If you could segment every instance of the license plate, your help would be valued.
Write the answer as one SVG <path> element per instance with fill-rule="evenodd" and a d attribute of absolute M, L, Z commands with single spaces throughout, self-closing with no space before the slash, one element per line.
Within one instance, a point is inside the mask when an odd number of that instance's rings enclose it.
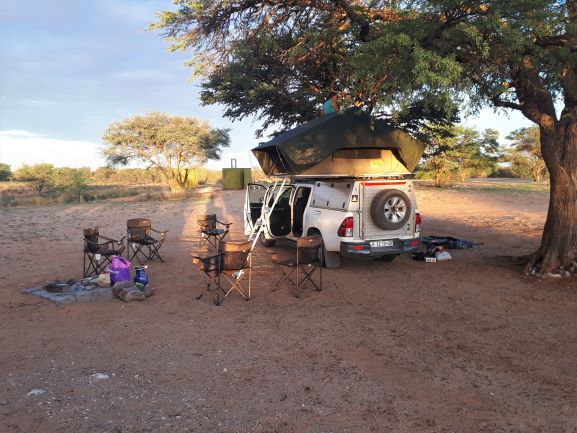
<path fill-rule="evenodd" d="M 393 246 L 393 241 L 391 240 L 385 240 L 381 241 L 371 241 L 370 244 L 371 247 L 389 247 Z"/>

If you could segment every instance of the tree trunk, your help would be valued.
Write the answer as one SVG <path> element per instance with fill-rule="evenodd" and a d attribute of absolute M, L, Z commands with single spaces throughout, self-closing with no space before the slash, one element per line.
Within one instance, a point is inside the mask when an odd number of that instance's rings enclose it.
<path fill-rule="evenodd" d="M 573 261 L 577 261 L 577 117 L 567 116 L 572 119 L 563 119 L 559 122 L 549 127 L 541 127 L 541 142 L 544 159 L 550 174 L 550 201 L 541 244 L 538 250 L 530 256 L 527 271 L 536 266 L 540 272 L 545 273 L 556 269 L 560 266 L 570 266 Z"/>
<path fill-rule="evenodd" d="M 174 193 L 183 193 L 186 189 L 182 186 L 177 174 L 175 173 L 171 173 L 171 174 L 168 178 L 167 176 L 167 181 L 171 192 Z"/>

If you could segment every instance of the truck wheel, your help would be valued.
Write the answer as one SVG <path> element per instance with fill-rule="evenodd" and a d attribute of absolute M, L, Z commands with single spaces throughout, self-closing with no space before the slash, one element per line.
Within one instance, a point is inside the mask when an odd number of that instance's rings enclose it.
<path fill-rule="evenodd" d="M 273 247 L 275 244 L 275 240 L 273 239 L 268 239 L 263 235 L 265 234 L 261 233 L 259 239 L 260 242 L 263 247 L 268 248 Z"/>
<path fill-rule="evenodd" d="M 322 264 L 324 268 L 339 268 L 341 265 L 340 259 L 340 255 L 338 252 L 326 251 L 326 249 L 323 245 Z M 317 229 L 309 229 L 306 235 L 317 235 L 322 236 L 321 232 Z"/>
<path fill-rule="evenodd" d="M 392 262 L 398 256 L 395 254 L 391 254 L 387 255 L 384 255 L 375 259 L 376 260 L 382 262 Z"/>
<path fill-rule="evenodd" d="M 375 225 L 384 230 L 394 230 L 402 228 L 408 220 L 411 214 L 411 203 L 409 197 L 402 191 L 394 189 L 387 189 L 377 193 L 372 202 L 370 210 L 371 217 Z"/>

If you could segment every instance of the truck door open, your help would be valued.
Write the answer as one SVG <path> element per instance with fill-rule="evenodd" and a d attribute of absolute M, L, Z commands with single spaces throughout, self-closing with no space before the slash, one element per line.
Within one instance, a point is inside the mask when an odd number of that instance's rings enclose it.
<path fill-rule="evenodd" d="M 300 237 L 303 233 L 303 227 L 304 213 L 308 203 L 311 191 L 311 187 L 301 187 L 299 186 L 296 190 L 293 198 L 293 202 L 292 206 L 293 210 L 292 227 L 292 232 L 295 237 Z"/>
<path fill-rule="evenodd" d="M 264 185 L 253 183 L 247 185 L 245 197 L 244 212 L 244 234 L 248 236 L 251 232 L 253 226 L 261 215 L 264 202 L 264 197 L 268 188 Z"/>
<path fill-rule="evenodd" d="M 267 224 L 271 235 L 279 237 L 288 235 L 291 231 L 291 209 L 290 200 L 293 189 L 293 187 L 283 187 L 283 189 L 277 203 L 270 214 Z M 267 205 L 269 208 L 273 205 L 278 189 L 273 190 L 275 191 L 270 191 L 266 199 L 268 201 Z"/>

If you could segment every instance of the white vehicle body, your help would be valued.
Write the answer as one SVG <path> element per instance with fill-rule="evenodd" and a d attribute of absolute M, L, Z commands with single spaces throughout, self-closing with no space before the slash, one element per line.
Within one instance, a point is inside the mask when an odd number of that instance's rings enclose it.
<path fill-rule="evenodd" d="M 413 252 L 419 248 L 420 216 L 417 207 L 412 181 L 401 176 L 397 177 L 365 178 L 308 179 L 294 178 L 279 191 L 280 185 L 250 184 L 247 188 L 244 209 L 244 220 L 245 234 L 249 235 L 258 219 L 264 214 L 261 242 L 270 246 L 275 239 L 283 238 L 295 240 L 302 236 L 319 234 L 323 237 L 327 267 L 339 266 L 339 257 L 378 258 L 388 261 L 400 254 Z M 272 206 L 278 194 L 278 201 Z"/>

